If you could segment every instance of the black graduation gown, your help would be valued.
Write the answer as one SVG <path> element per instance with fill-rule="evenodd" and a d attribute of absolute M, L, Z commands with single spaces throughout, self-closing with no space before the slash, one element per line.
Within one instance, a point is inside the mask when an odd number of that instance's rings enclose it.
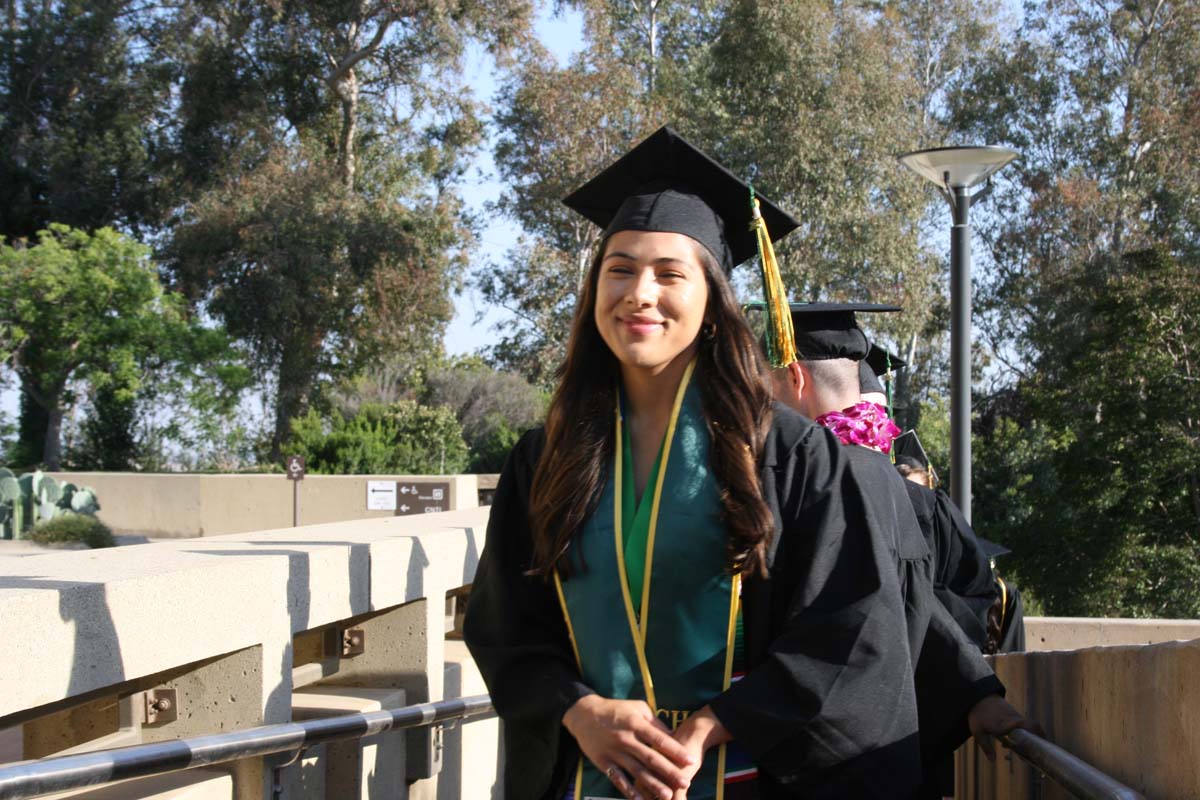
<path fill-rule="evenodd" d="M 997 590 L 993 572 L 972 528 L 946 494 L 905 480 L 906 487 L 924 537 L 933 557 L 933 583 L 935 595 L 975 645 L 982 651 L 986 645 L 988 611 L 996 601 Z"/>
<path fill-rule="evenodd" d="M 743 616 L 748 674 L 711 702 L 713 711 L 760 768 L 759 791 L 763 798 L 892 798 L 910 795 L 920 780 L 919 742 L 904 602 L 899 583 L 895 507 L 908 507 L 901 489 L 872 463 L 853 459 L 832 433 L 776 403 L 759 479 L 778 527 L 768 558 L 768 579 L 746 578 L 743 593 Z M 581 683 L 552 583 L 524 575 L 532 559 L 528 515 L 530 484 L 545 437 L 540 429 L 525 435 L 512 452 L 500 478 L 464 624 L 465 637 L 505 726 L 505 796 L 511 799 L 558 800 L 567 788 L 579 756 L 575 742 L 561 725 L 562 713 L 591 689 Z"/>
<path fill-rule="evenodd" d="M 961 574 L 978 574 L 963 566 L 957 571 L 946 564 L 946 559 L 967 552 L 981 553 L 969 527 L 959 513 L 957 525 L 946 520 L 950 510 L 938 511 L 935 493 L 900 477 L 884 455 L 858 448 L 858 458 L 884 464 L 911 499 L 906 508 L 898 508 L 901 583 L 905 601 L 907 633 L 916 668 L 914 677 L 920 730 L 923 783 L 911 796 L 915 798 L 941 798 L 949 785 L 952 793 L 953 767 L 946 762 L 969 735 L 967 713 L 980 700 L 989 695 L 1006 693 L 1003 686 L 982 656 L 980 645 L 968 637 L 957 617 L 965 605 L 940 581 Z M 951 547 L 944 543 L 965 530 L 976 547 Z M 954 583 L 958 586 L 975 586 L 970 583 Z M 945 505 L 957 512 L 947 498 Z M 991 568 L 983 562 L 989 576 Z"/>

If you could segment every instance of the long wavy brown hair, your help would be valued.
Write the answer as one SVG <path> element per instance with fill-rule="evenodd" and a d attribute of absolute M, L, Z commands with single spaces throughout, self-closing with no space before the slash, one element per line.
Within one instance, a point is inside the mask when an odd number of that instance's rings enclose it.
<path fill-rule="evenodd" d="M 598 506 L 615 450 L 615 408 L 620 377 L 619 364 L 595 325 L 596 292 L 606 240 L 600 246 L 584 282 L 575 313 L 566 360 L 559 370 L 559 382 L 548 411 L 545 446 L 536 469 L 531 492 L 530 509 L 534 554 L 531 572 L 548 578 L 556 569 L 564 579 L 573 573 L 570 542 Z M 694 378 L 699 384 L 703 411 L 711 438 L 710 463 L 723 505 L 722 520 L 729 534 L 727 553 L 730 572 L 765 573 L 765 551 L 774 532 L 774 519 L 763 496 L 758 474 L 762 451 L 771 419 L 771 394 L 766 366 L 723 269 L 705 248 L 697 245 L 708 286 L 708 303 Z"/>

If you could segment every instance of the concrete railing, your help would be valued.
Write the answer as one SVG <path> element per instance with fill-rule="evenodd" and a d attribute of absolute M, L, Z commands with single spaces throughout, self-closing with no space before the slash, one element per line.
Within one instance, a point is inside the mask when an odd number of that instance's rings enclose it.
<path fill-rule="evenodd" d="M 310 526 L 98 550 L 0 557 L 0 641 L 5 642 L 0 697 L 0 744 L 7 761 L 238 730 L 259 725 L 395 707 L 486 692 L 461 642 L 445 639 L 453 620 L 455 590 L 471 582 L 484 538 L 487 508 L 445 513 Z M 321 746 L 284 771 L 284 797 L 406 796 L 416 798 L 488 797 L 496 784 L 497 724 L 493 719 L 444 733 L 434 730 L 388 733 L 360 743 Z M 270 798 L 270 772 L 260 759 L 248 759 L 227 769 L 183 773 L 135 787 L 119 785 L 75 797 L 175 797 Z"/>
<path fill-rule="evenodd" d="M 471 582 L 483 546 L 488 508 L 434 514 L 325 524 L 108 549 L 0 557 L 0 642 L 4 642 L 0 689 L 0 762 L 212 734 L 268 724 L 385 709 L 482 693 L 486 690 L 461 642 L 445 637 L 455 618 L 455 591 Z M 1044 724 L 1051 740 L 1150 798 L 1200 797 L 1200 775 L 1191 756 L 1200 749 L 1200 643 L 1141 644 L 1197 635 L 1197 623 L 1180 621 L 1028 619 L 1028 640 L 1033 648 L 1134 642 L 1138 645 L 1005 655 L 994 661 L 1014 703 Z M 286 798 L 389 796 L 445 799 L 498 797 L 498 723 L 491 719 L 448 731 L 394 732 L 360 742 L 322 745 L 284 770 L 279 789 Z M 72 796 L 89 798 L 270 798 L 273 762 L 247 758 L 229 768 L 197 770 Z M 959 798 L 1056 797 L 1021 761 L 1001 759 L 994 768 L 967 749 L 959 753 Z"/>
<path fill-rule="evenodd" d="M 159 537 L 195 537 L 268 530 L 293 526 L 298 492 L 299 525 L 307 525 L 423 513 L 428 506 L 448 511 L 479 507 L 478 483 L 476 475 L 309 475 L 295 485 L 284 474 L 201 474 L 82 472 L 52 473 L 57 479 L 95 488 L 101 507 L 98 517 L 117 533 Z M 394 490 L 391 503 L 376 502 L 372 505 L 391 505 L 383 510 L 372 508 L 367 499 L 375 488 L 376 501 L 386 498 L 377 490 L 386 490 L 390 484 Z M 413 487 L 430 488 L 418 502 Z M 428 497 L 441 488 L 436 500 Z"/>
<path fill-rule="evenodd" d="M 991 657 L 994 668 L 1008 689 L 1008 700 L 1044 726 L 1048 740 L 1149 799 L 1164 800 L 1200 797 L 1200 772 L 1195 763 L 1200 746 L 1200 641 L 1142 645 L 1095 647 L 1081 650 L 1016 653 Z M 1024 762 L 1001 749 L 996 764 L 990 764 L 970 741 L 956 755 L 956 797 L 960 800 L 1039 800 L 1072 796 Z M 1088 620 L 1084 630 L 1095 630 Z"/>
<path fill-rule="evenodd" d="M 1026 651 L 1036 652 L 1085 649 L 1083 648 L 1157 644 L 1173 641 L 1188 641 L 1200 639 L 1200 620 L 1095 618 L 1055 617 L 1026 617 Z"/>

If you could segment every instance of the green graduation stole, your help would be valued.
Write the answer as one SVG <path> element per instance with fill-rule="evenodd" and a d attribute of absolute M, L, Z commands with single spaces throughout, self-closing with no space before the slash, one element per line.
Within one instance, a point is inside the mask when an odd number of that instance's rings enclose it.
<path fill-rule="evenodd" d="M 645 546 L 644 577 L 639 591 L 629 585 L 622 525 L 623 469 L 623 431 L 619 403 L 616 412 L 616 454 L 597 510 L 584 526 L 573 544 L 586 567 L 564 582 L 554 578 L 583 680 L 604 698 L 646 700 L 660 719 L 672 730 L 731 684 L 739 582 L 728 574 L 726 562 L 727 532 L 722 524 L 719 492 L 708 463 L 710 441 L 697 387 L 690 385 L 694 362 L 686 370 L 677 393 L 653 486 Z M 709 751 L 688 792 L 689 798 L 721 800 L 724 796 L 726 746 Z M 575 799 L 620 798 L 620 794 L 594 765 L 581 758 L 575 785 Z"/>

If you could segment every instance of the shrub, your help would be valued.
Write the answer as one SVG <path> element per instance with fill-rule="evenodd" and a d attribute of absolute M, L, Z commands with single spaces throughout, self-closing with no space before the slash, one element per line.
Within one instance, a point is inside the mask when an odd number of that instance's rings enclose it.
<path fill-rule="evenodd" d="M 92 549 L 116 546 L 116 542 L 109 528 L 97 518 L 86 514 L 65 513 L 33 526 L 29 539 L 40 544 L 49 544 L 80 541 Z"/>

